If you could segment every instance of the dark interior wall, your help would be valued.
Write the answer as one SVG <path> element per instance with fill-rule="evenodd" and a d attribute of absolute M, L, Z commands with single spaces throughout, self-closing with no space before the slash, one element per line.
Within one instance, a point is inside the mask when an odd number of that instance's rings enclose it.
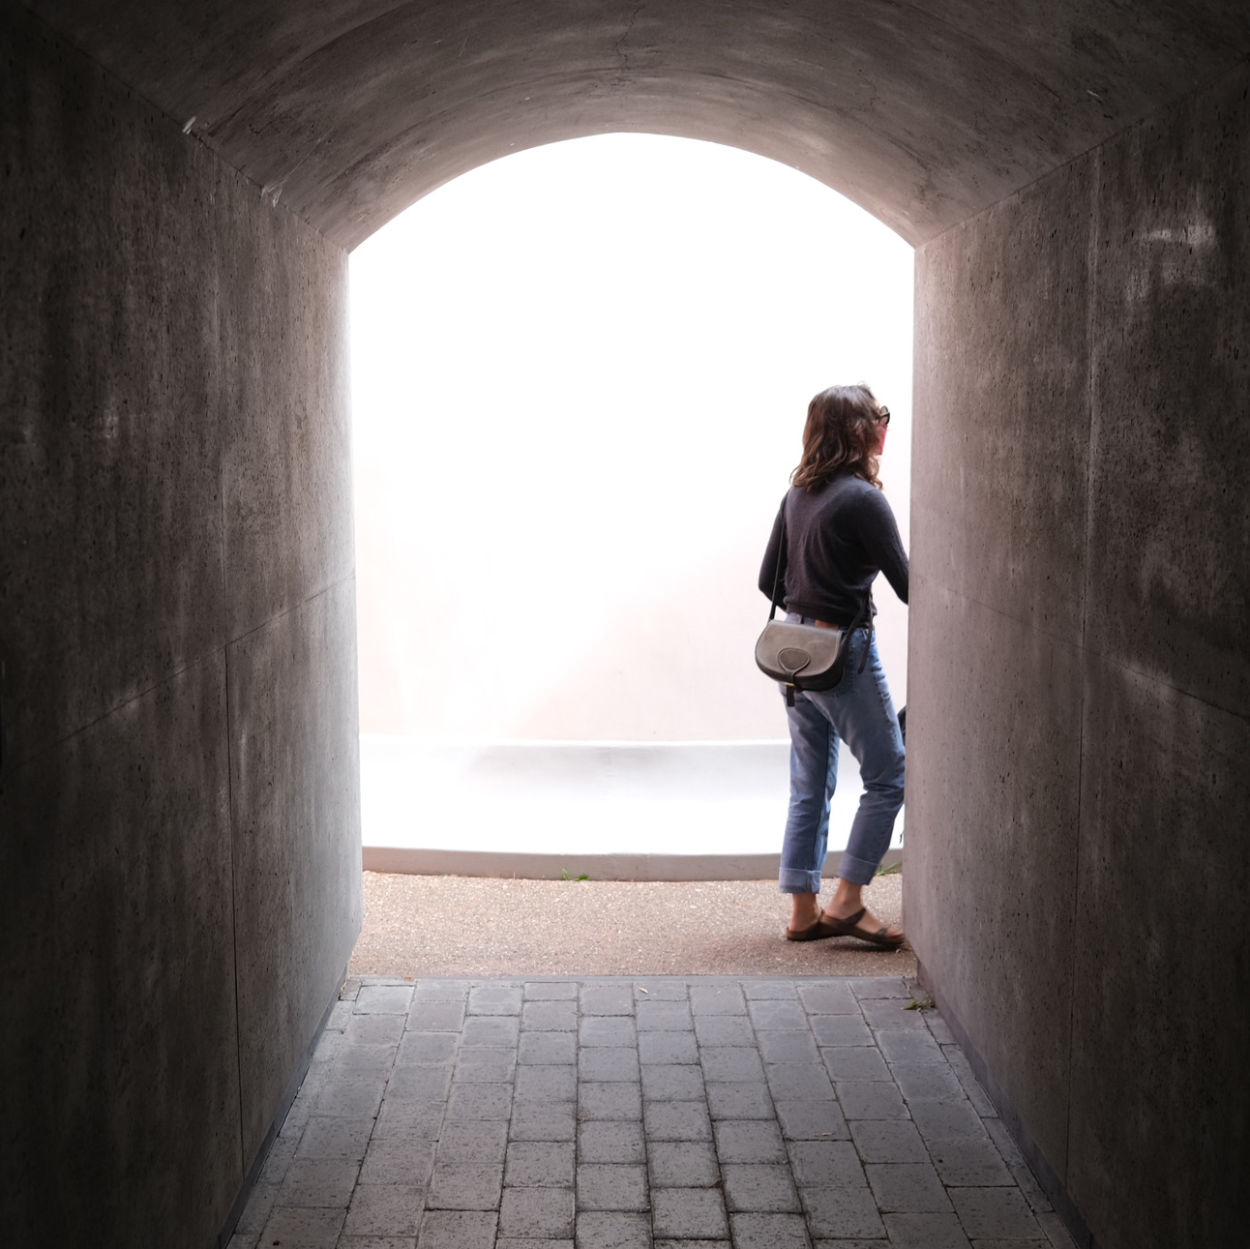
<path fill-rule="evenodd" d="M 0 1228 L 8 1245 L 212 1245 L 347 962 L 360 918 L 353 570 L 346 387 L 346 257 L 157 112 L 13 6 L 0 7 L 0 432 L 0 651 L 4 754 L 0 782 L 0 955 L 5 997 L 0 1035 Z"/>
<path fill-rule="evenodd" d="M 1250 1018 L 1234 987 L 1247 984 L 1249 854 L 1246 767 L 1250 746 L 1250 516 L 1244 471 L 1250 460 L 1250 149 L 1250 73 L 1242 70 L 1219 86 L 1171 107 L 918 250 L 910 717 L 914 742 L 908 777 L 908 928 L 929 979 L 1101 1247 L 1241 1244 L 1245 1237 Z"/>

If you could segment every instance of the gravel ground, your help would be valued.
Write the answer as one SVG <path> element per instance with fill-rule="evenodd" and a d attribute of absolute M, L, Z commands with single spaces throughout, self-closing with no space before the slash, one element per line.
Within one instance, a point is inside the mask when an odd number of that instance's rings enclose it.
<path fill-rule="evenodd" d="M 912 950 L 882 951 L 848 937 L 799 944 L 782 939 L 789 906 L 772 881 L 646 882 L 537 880 L 365 873 L 364 878 L 364 925 L 349 966 L 350 975 L 437 976 L 656 975 L 913 976 L 917 968 Z M 885 922 L 902 922 L 902 876 L 881 876 L 865 891 L 870 908 Z"/>

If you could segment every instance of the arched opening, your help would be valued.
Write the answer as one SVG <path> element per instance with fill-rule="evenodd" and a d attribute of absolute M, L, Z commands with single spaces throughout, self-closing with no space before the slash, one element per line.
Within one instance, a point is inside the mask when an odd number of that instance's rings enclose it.
<path fill-rule="evenodd" d="M 797 453 L 808 397 L 833 381 L 869 379 L 896 415 L 883 475 L 905 533 L 909 482 L 912 249 L 894 233 L 813 178 L 739 149 L 669 137 L 621 134 L 549 145 L 489 164 L 435 191 L 352 253 L 353 405 L 361 697 L 363 835 L 366 867 L 399 870 L 664 878 L 774 875 L 787 794 L 785 724 L 775 691 L 753 667 L 750 648 L 768 610 L 754 585 L 763 543 Z M 880 594 L 880 637 L 898 701 L 905 699 L 906 613 L 888 591 Z M 851 759 L 844 759 L 831 844 L 845 836 L 861 789 Z"/>

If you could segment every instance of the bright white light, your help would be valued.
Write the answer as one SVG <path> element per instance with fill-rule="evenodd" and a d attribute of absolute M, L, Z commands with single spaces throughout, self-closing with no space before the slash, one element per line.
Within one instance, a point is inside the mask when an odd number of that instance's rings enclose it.
<path fill-rule="evenodd" d="M 777 695 L 751 663 L 751 647 L 768 609 L 754 585 L 764 541 L 795 462 L 808 398 L 829 383 L 868 380 L 895 415 L 882 475 L 906 539 L 910 441 L 912 250 L 904 241 L 828 188 L 791 169 L 735 149 L 656 136 L 614 135 L 545 146 L 484 166 L 433 193 L 358 248 L 351 265 L 362 730 L 431 739 L 735 740 L 785 737 Z M 905 617 L 882 582 L 877 590 L 884 658 L 900 704 L 904 699 Z"/>

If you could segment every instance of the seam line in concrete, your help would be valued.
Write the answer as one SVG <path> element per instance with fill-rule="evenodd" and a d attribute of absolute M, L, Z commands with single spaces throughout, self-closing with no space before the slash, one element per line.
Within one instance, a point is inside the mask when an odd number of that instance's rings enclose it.
<path fill-rule="evenodd" d="M 242 1058 L 242 1026 L 239 995 L 238 918 L 237 896 L 238 892 L 235 846 L 235 821 L 233 756 L 231 746 L 233 739 L 230 694 L 230 660 L 228 646 L 223 652 L 223 673 L 225 706 L 227 781 L 227 826 L 230 862 L 231 896 L 231 947 L 235 1016 L 235 1042 L 238 1106 L 239 1155 L 241 1172 L 245 1177 L 248 1173 L 249 1162 L 246 1156 L 246 1139 L 244 1119 Z"/>

